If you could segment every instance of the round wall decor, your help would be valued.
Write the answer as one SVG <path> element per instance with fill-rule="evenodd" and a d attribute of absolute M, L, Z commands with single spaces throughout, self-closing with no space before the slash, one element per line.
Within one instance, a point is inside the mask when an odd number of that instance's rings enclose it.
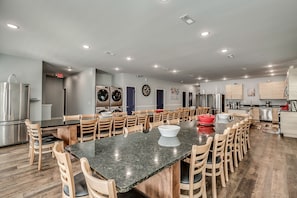
<path fill-rule="evenodd" d="M 151 92 L 151 89 L 149 85 L 147 84 L 146 84 L 142 86 L 142 94 L 145 96 L 149 96 Z"/>

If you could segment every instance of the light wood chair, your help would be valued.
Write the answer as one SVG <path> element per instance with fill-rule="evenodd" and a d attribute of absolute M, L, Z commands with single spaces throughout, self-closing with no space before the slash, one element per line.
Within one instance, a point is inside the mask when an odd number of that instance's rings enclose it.
<path fill-rule="evenodd" d="M 184 109 L 182 113 L 183 114 L 182 119 L 182 120 L 186 121 L 189 120 L 189 116 L 190 110 L 188 109 Z"/>
<path fill-rule="evenodd" d="M 174 113 L 176 112 L 171 111 L 173 112 L 168 112 L 167 117 L 167 122 L 169 120 L 173 120 L 174 118 Z"/>
<path fill-rule="evenodd" d="M 97 137 L 98 139 L 106 137 L 111 137 L 112 133 L 112 130 L 113 118 L 111 117 L 107 118 L 99 118 L 98 121 L 98 133 Z"/>
<path fill-rule="evenodd" d="M 227 137 L 225 145 L 224 163 L 225 178 L 228 183 L 229 179 L 229 176 L 228 171 L 229 169 L 231 170 L 229 171 L 234 172 L 233 158 L 234 144 L 234 138 L 236 130 L 235 128 L 228 128 L 226 129 L 227 135 Z M 229 167 L 229 168 L 228 170 L 228 165 Z"/>
<path fill-rule="evenodd" d="M 86 180 L 87 186 L 89 193 L 89 197 L 92 198 L 99 198 L 104 197 L 115 198 L 119 197 L 120 198 L 148 198 L 145 194 L 138 190 L 134 188 L 131 190 L 125 193 L 117 193 L 116 188 L 115 181 L 112 179 L 104 180 L 97 177 L 93 176 L 88 160 L 85 158 L 81 158 L 80 160 L 81 164 L 81 168 Z"/>
<path fill-rule="evenodd" d="M 28 157 L 30 157 L 32 150 L 31 152 L 32 147 L 30 130 L 30 124 L 32 124 L 32 122 L 28 119 L 25 120 L 26 130 L 27 134 L 29 143 L 29 150 Z"/>
<path fill-rule="evenodd" d="M 30 165 L 32 165 L 34 161 L 34 158 L 35 154 L 38 154 L 38 170 L 41 170 L 42 164 L 42 154 L 51 153 L 52 153 L 52 149 L 56 141 L 61 141 L 61 140 L 53 136 L 50 136 L 42 137 L 42 131 L 39 124 L 33 124 L 28 123 L 29 135 L 30 138 L 29 143 L 30 144 L 29 147 L 30 155 L 29 153 L 30 161 Z"/>
<path fill-rule="evenodd" d="M 142 132 L 143 132 L 143 125 L 141 124 L 139 125 L 128 127 L 124 127 L 124 134 L 126 137 L 129 133 Z"/>
<path fill-rule="evenodd" d="M 62 197 L 65 198 L 70 198 L 79 197 L 83 198 L 88 197 L 89 194 L 88 191 L 84 176 L 82 172 L 76 175 L 73 174 L 73 171 L 69 153 L 65 152 L 64 151 L 63 141 L 59 143 L 56 143 L 54 146 L 53 151 L 56 157 L 58 166 L 59 166 L 60 176 L 62 183 Z"/>
<path fill-rule="evenodd" d="M 152 129 L 164 124 L 163 121 L 159 121 L 155 122 L 150 122 L 149 125 L 149 131 L 153 130 Z"/>
<path fill-rule="evenodd" d="M 135 115 L 129 115 L 127 116 L 126 117 L 126 125 L 125 126 L 127 127 L 136 126 L 137 122 L 137 116 Z"/>
<path fill-rule="evenodd" d="M 83 142 L 87 141 L 94 140 L 96 139 L 97 121 L 97 119 L 89 120 L 82 120 L 81 118 L 80 123 L 80 136 L 78 138 L 79 142 Z"/>
<path fill-rule="evenodd" d="M 168 114 L 168 113 L 169 112 L 164 110 L 161 114 L 161 120 L 164 122 L 166 122 Z"/>
<path fill-rule="evenodd" d="M 210 176 L 212 179 L 212 197 L 215 198 L 217 197 L 217 194 L 216 177 L 220 175 L 222 187 L 226 187 L 224 172 L 224 154 L 225 144 L 227 136 L 226 132 L 223 133 L 225 134 L 216 134 L 213 141 L 213 146 L 210 152 L 206 166 L 206 176 Z"/>
<path fill-rule="evenodd" d="M 173 119 L 180 119 L 181 115 L 180 116 L 181 112 L 182 111 L 174 111 L 174 114 Z"/>
<path fill-rule="evenodd" d="M 279 130 L 279 108 L 272 108 L 272 128 L 275 129 Z"/>
<path fill-rule="evenodd" d="M 139 124 L 143 125 L 143 128 L 146 129 L 147 128 L 148 116 L 147 114 L 141 113 L 140 114 L 136 114 L 137 118 L 137 125 L 141 125 Z"/>
<path fill-rule="evenodd" d="M 124 129 L 126 121 L 126 117 L 113 117 L 113 130 L 112 132 L 113 136 L 121 134 L 124 134 Z"/>
<path fill-rule="evenodd" d="M 127 116 L 127 112 L 115 112 L 111 115 L 114 117 L 126 117 Z"/>
<path fill-rule="evenodd" d="M 235 131 L 234 140 L 234 148 L 233 152 L 234 162 L 234 166 L 237 167 L 238 167 L 238 162 L 242 160 L 241 147 L 242 128 L 239 123 L 237 123 L 231 128 L 233 128 L 237 131 Z"/>
<path fill-rule="evenodd" d="M 167 124 L 172 125 L 180 125 L 180 120 L 178 117 L 177 119 L 167 120 Z"/>
<path fill-rule="evenodd" d="M 81 117 L 81 119 L 85 120 L 89 119 L 94 120 L 94 119 L 98 119 L 99 115 L 97 114 L 82 114 Z"/>
<path fill-rule="evenodd" d="M 252 121 L 252 125 L 256 126 L 257 129 L 261 129 L 260 118 L 260 109 L 257 107 L 253 107 L 251 110 Z"/>
<path fill-rule="evenodd" d="M 205 177 L 206 165 L 208 157 L 210 147 L 212 143 L 212 137 L 208 137 L 206 144 L 202 145 L 193 145 L 192 147 L 191 156 L 189 160 L 189 163 L 182 161 L 181 162 L 181 173 L 180 192 L 180 196 L 181 198 L 188 197 L 198 197 L 202 196 L 202 197 L 206 198 L 206 186 Z"/>
<path fill-rule="evenodd" d="M 80 120 L 81 119 L 81 115 L 64 115 L 63 117 L 63 121 L 67 121 Z"/>
<path fill-rule="evenodd" d="M 163 114 L 154 112 L 153 115 L 153 122 L 156 122 L 161 121 L 162 115 Z"/>

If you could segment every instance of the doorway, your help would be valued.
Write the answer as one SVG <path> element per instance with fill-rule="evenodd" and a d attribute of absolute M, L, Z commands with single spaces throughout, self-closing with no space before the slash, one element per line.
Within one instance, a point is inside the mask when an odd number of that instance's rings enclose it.
<path fill-rule="evenodd" d="M 192 92 L 189 92 L 189 107 L 193 106 L 192 105 Z"/>
<path fill-rule="evenodd" d="M 126 110 L 128 115 L 131 115 L 133 110 L 134 112 L 135 110 L 135 87 L 126 87 L 126 96 L 127 94 L 126 103 Z"/>
<path fill-rule="evenodd" d="M 182 107 L 186 107 L 186 92 L 182 92 Z"/>
<path fill-rule="evenodd" d="M 157 90 L 157 104 L 156 108 L 159 109 L 163 109 L 164 107 L 164 90 Z"/>

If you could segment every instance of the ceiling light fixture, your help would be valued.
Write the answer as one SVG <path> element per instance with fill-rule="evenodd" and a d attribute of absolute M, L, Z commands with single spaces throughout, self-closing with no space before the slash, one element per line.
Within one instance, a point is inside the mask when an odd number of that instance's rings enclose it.
<path fill-rule="evenodd" d="M 203 37 L 208 37 L 210 34 L 210 32 L 202 32 L 201 35 Z"/>
<path fill-rule="evenodd" d="M 20 28 L 16 25 L 12 24 L 7 24 L 8 27 L 12 29 L 18 29 Z"/>
<path fill-rule="evenodd" d="M 249 76 L 247 75 L 245 75 L 244 78 L 249 78 Z"/>
<path fill-rule="evenodd" d="M 191 17 L 186 14 L 183 15 L 179 17 L 179 18 L 187 24 L 190 25 L 194 23 L 195 21 L 195 20 L 191 18 Z"/>
<path fill-rule="evenodd" d="M 126 58 L 127 61 L 131 61 L 132 59 L 133 58 L 129 56 L 127 57 Z"/>
<path fill-rule="evenodd" d="M 225 48 L 220 51 L 223 53 L 229 52 L 228 51 L 228 49 Z"/>
<path fill-rule="evenodd" d="M 242 70 L 246 71 L 248 69 L 245 67 L 243 67 Z"/>
<path fill-rule="evenodd" d="M 276 74 L 272 73 L 269 75 L 273 76 Z"/>
<path fill-rule="evenodd" d="M 156 68 L 160 67 L 156 64 L 152 67 Z"/>
<path fill-rule="evenodd" d="M 172 70 L 173 73 L 177 73 L 177 70 L 173 69 L 175 70 Z"/>
<path fill-rule="evenodd" d="M 272 67 L 272 66 L 271 64 L 266 67 L 270 68 Z"/>
<path fill-rule="evenodd" d="M 207 79 L 205 79 L 205 82 L 209 82 L 209 80 Z"/>
<path fill-rule="evenodd" d="M 270 73 L 273 73 L 275 71 L 273 70 L 269 70 Z"/>
<path fill-rule="evenodd" d="M 223 77 L 224 82 L 226 80 L 228 79 L 225 77 Z"/>
<path fill-rule="evenodd" d="M 83 45 L 84 50 L 85 49 L 89 49 L 90 47 L 91 46 L 84 44 L 86 45 Z"/>
<path fill-rule="evenodd" d="M 72 71 L 72 67 L 68 67 L 67 70 L 68 71 Z"/>
<path fill-rule="evenodd" d="M 200 77 L 195 78 L 198 80 L 202 80 L 204 78 Z"/>
<path fill-rule="evenodd" d="M 117 67 L 113 69 L 117 70 L 115 71 L 117 71 L 121 70 Z"/>

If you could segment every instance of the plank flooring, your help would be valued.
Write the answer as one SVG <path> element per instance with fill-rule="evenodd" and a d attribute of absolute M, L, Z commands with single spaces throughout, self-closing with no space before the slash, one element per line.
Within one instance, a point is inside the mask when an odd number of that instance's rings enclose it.
<path fill-rule="evenodd" d="M 221 187 L 219 178 L 217 178 L 218 192 L 218 197 L 222 197 L 235 198 L 239 197 L 250 198 L 291 198 L 296 197 L 297 193 L 297 139 L 283 137 L 279 135 L 268 133 L 264 133 L 257 129 L 252 129 L 251 133 L 251 148 L 234 172 L 229 174 L 229 181 L 226 188 Z M 22 145 L 0 148 L 0 197 L 11 198 L 56 198 L 61 197 L 61 183 L 56 160 L 52 158 L 50 153 L 43 155 L 42 171 L 37 171 L 37 158 L 32 166 L 29 165 L 28 148 L 27 143 Z M 73 167 L 75 173 L 80 172 L 80 165 L 78 159 L 72 159 Z M 211 192 L 211 179 L 207 177 L 207 193 L 208 197 L 212 197 Z"/>

